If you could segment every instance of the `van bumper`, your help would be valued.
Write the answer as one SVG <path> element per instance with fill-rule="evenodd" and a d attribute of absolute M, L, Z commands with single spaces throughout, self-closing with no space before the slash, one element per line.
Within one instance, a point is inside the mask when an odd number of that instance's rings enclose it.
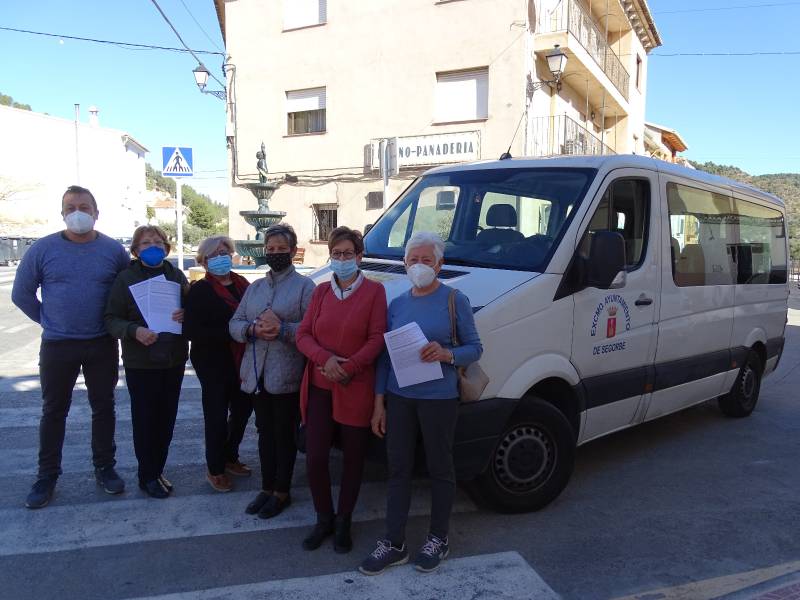
<path fill-rule="evenodd" d="M 518 399 L 500 398 L 490 398 L 470 403 L 465 403 L 460 406 L 454 445 L 454 462 L 457 479 L 466 480 L 474 479 L 477 475 L 484 471 L 488 464 L 506 424 L 518 403 Z"/>

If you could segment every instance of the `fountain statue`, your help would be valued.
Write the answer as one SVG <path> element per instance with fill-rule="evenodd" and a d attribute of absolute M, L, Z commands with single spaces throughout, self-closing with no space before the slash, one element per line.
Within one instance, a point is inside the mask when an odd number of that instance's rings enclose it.
<path fill-rule="evenodd" d="M 277 188 L 278 184 L 269 182 L 267 178 L 268 172 L 266 160 L 265 146 L 262 142 L 260 151 L 256 155 L 259 181 L 244 184 L 254 195 L 258 202 L 258 210 L 252 211 L 240 211 L 240 215 L 244 218 L 247 223 L 256 229 L 256 235 L 254 240 L 235 240 L 236 251 L 243 257 L 253 258 L 257 267 L 265 264 L 264 255 L 264 232 L 268 227 L 281 221 L 286 214 L 285 212 L 270 210 L 268 204 L 269 199 Z"/>

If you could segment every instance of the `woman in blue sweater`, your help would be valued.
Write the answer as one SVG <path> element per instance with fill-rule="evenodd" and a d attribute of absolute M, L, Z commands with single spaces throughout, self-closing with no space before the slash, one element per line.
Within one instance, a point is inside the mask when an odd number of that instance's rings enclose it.
<path fill-rule="evenodd" d="M 416 558 L 416 568 L 424 573 L 436 569 L 449 552 L 448 535 L 449 522 L 456 486 L 453 458 L 453 446 L 459 399 L 456 367 L 465 367 L 480 358 L 482 349 L 469 300 L 464 294 L 440 282 L 436 277 L 443 266 L 444 242 L 435 233 L 417 232 L 406 243 L 404 263 L 413 288 L 391 301 L 388 310 L 388 332 L 416 321 L 429 343 L 420 350 L 424 362 L 440 362 L 444 378 L 400 388 L 386 352 L 379 362 L 376 380 L 375 408 L 372 420 L 373 433 L 381 437 L 386 435 L 389 472 L 386 524 L 387 535 L 359 567 L 361 572 L 370 575 L 379 574 L 389 567 L 407 562 L 409 557 L 405 541 L 405 529 L 411 500 L 411 481 L 418 428 L 421 432 L 431 484 L 431 522 L 428 536 Z M 449 296 L 455 294 L 456 326 L 459 346 L 453 344 L 449 311 Z"/>

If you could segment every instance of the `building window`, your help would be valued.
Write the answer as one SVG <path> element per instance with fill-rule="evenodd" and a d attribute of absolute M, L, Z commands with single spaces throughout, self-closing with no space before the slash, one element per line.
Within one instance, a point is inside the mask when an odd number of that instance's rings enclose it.
<path fill-rule="evenodd" d="M 475 70 L 437 73 L 437 79 L 435 97 L 434 121 L 439 123 L 480 120 L 488 119 L 488 67 Z"/>
<path fill-rule="evenodd" d="M 638 55 L 637 54 L 636 58 L 635 83 L 637 90 L 641 91 L 641 86 L 642 64 L 642 58 Z"/>
<path fill-rule="evenodd" d="M 313 225 L 313 241 L 323 242 L 327 242 L 331 233 L 337 226 L 337 212 L 338 206 L 335 204 L 312 204 L 314 222 Z"/>
<path fill-rule="evenodd" d="M 295 135 L 326 132 L 326 88 L 322 87 L 286 92 L 287 128 L 287 135 Z"/>
<path fill-rule="evenodd" d="M 366 210 L 383 209 L 383 191 L 373 191 L 367 193 L 366 200 Z"/>
<path fill-rule="evenodd" d="M 327 22 L 327 0 L 284 0 L 283 4 L 284 16 L 283 30 L 289 30 L 318 25 L 323 24 Z"/>

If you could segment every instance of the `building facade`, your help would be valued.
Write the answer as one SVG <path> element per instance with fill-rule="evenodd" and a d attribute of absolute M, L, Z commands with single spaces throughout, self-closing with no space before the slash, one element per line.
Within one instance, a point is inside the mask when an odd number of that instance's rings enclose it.
<path fill-rule="evenodd" d="M 686 158 L 678 155 L 678 153 L 686 151 L 688 147 L 682 137 L 676 130 L 650 122 L 645 122 L 645 148 L 647 153 L 652 157 L 669 162 L 680 164 L 689 168 L 694 168 Z"/>
<path fill-rule="evenodd" d="M 3 142 L 0 146 L 0 220 L 2 224 L 1 236 L 40 237 L 64 227 L 60 213 L 62 194 L 68 186 L 76 184 L 90 189 L 97 200 L 100 213 L 97 229 L 113 237 L 130 237 L 135 227 L 146 222 L 145 191 L 145 154 L 148 150 L 126 132 L 99 126 L 98 110 L 91 108 L 88 122 L 59 118 L 36 112 L 0 106 L 0 130 Z"/>
<path fill-rule="evenodd" d="M 325 243 L 330 228 L 343 224 L 363 229 L 420 173 L 433 165 L 498 157 L 509 149 L 513 156 L 541 156 L 563 154 L 644 153 L 644 117 L 648 52 L 662 43 L 645 0 L 383 0 L 379 2 L 342 2 L 338 0 L 214 0 L 227 47 L 228 140 L 231 156 L 230 224 L 232 237 L 244 239 L 256 233 L 239 217 L 239 211 L 255 209 L 256 200 L 242 185 L 257 178 L 255 153 L 264 141 L 269 176 L 280 185 L 270 200 L 270 209 L 287 212 L 285 219 L 295 227 L 308 264 L 320 265 L 328 258 Z M 386 203 L 383 197 L 384 183 L 378 169 L 383 150 L 379 141 L 388 139 L 397 168 L 388 181 Z M 567 56 L 566 68 L 555 86 L 546 58 L 556 45 Z"/>

